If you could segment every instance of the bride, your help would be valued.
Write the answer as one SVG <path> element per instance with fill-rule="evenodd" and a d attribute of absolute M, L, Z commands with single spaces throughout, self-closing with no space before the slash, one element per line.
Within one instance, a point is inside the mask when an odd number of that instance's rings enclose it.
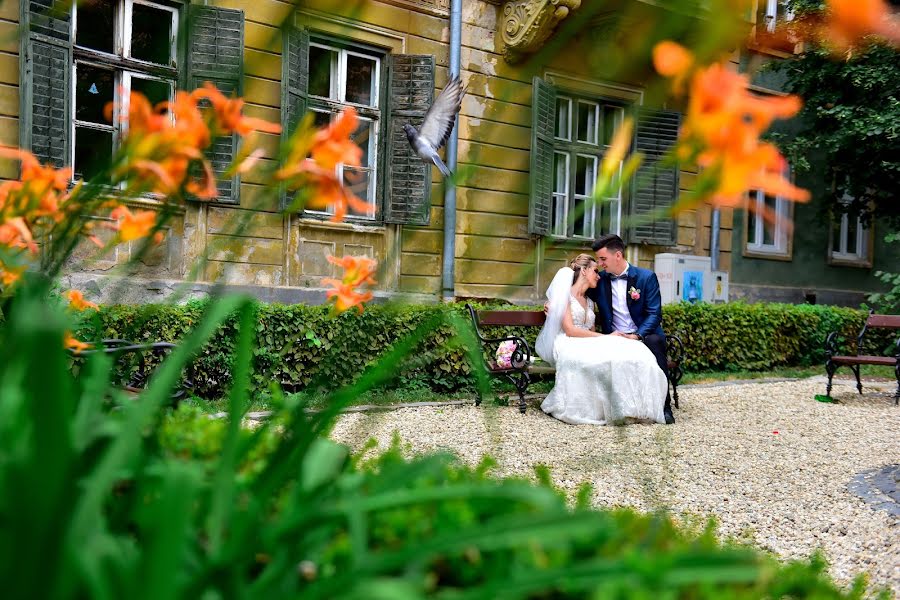
<path fill-rule="evenodd" d="M 593 302 L 584 295 L 587 290 L 596 287 L 599 280 L 596 260 L 588 254 L 580 254 L 566 267 L 559 270 L 547 291 L 549 301 L 546 322 L 537 339 L 536 351 L 545 361 L 556 366 L 555 386 L 540 406 L 543 411 L 565 422 L 575 424 L 622 424 L 627 417 L 665 423 L 663 409 L 668 383 L 654 356 L 644 343 L 619 336 L 601 334 L 594 330 L 595 316 Z"/>

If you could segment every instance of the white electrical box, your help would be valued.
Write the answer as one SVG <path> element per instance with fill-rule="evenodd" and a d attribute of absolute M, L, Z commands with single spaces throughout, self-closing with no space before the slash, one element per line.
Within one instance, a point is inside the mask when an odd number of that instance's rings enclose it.
<path fill-rule="evenodd" d="M 728 273 L 723 271 L 711 272 L 711 259 L 708 257 L 666 253 L 655 255 L 654 269 L 659 280 L 662 304 L 666 304 L 684 301 L 689 302 L 726 302 L 728 298 Z"/>

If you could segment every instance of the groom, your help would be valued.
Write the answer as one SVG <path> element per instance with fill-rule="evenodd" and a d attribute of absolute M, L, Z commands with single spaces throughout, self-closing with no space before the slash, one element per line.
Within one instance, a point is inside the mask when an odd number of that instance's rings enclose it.
<path fill-rule="evenodd" d="M 611 334 L 642 342 L 651 350 L 664 374 L 669 377 L 666 355 L 666 341 L 662 326 L 662 314 L 660 290 L 656 273 L 630 264 L 624 259 L 625 245 L 619 235 L 609 234 L 599 238 L 592 245 L 598 264 L 604 271 L 596 288 L 588 289 L 587 295 L 595 302 L 599 309 L 599 327 L 604 334 Z M 666 424 L 673 424 L 675 420 L 671 408 L 671 399 L 668 389 L 663 410 Z"/>

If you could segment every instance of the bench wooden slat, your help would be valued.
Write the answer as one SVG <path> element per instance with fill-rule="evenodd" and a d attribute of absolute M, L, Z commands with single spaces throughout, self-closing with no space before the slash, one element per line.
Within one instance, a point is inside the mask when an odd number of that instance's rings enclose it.
<path fill-rule="evenodd" d="M 900 329 L 900 315 L 877 315 L 873 314 L 868 317 L 866 326 L 896 329 Z"/>
<path fill-rule="evenodd" d="M 840 364 L 866 364 L 877 365 L 894 366 L 896 363 L 896 358 L 884 356 L 870 356 L 863 355 L 859 356 L 836 356 L 832 357 L 832 362 Z"/>
<path fill-rule="evenodd" d="M 543 326 L 545 319 L 545 314 L 541 311 L 477 311 L 480 326 Z"/>

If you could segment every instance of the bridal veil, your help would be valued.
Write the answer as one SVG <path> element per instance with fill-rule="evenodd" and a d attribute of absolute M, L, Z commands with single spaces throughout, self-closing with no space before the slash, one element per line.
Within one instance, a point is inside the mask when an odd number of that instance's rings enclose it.
<path fill-rule="evenodd" d="M 538 355 L 546 362 L 551 365 L 555 365 L 554 348 L 556 338 L 561 330 L 563 317 L 569 306 L 569 301 L 575 271 L 569 267 L 563 267 L 555 275 L 546 293 L 549 303 L 545 323 L 537 339 L 535 349 Z"/>

